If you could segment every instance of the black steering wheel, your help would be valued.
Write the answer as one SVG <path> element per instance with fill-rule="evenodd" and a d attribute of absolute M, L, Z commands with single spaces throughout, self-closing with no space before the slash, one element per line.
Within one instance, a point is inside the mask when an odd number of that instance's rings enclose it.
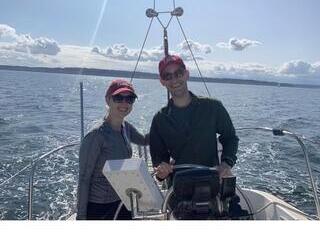
<path fill-rule="evenodd" d="M 173 165 L 173 171 L 172 173 L 168 175 L 167 179 L 170 178 L 171 178 L 178 172 L 186 170 L 199 169 L 205 170 L 208 169 L 213 170 L 217 170 L 217 168 L 215 167 L 210 167 L 198 164 L 176 164 L 178 165 Z M 174 193 L 173 190 L 173 186 L 170 186 L 164 199 L 164 201 L 162 207 L 162 212 L 170 212 L 172 211 L 170 207 L 169 206 L 169 202 Z"/>
<path fill-rule="evenodd" d="M 180 164 L 176 165 L 173 165 L 173 171 L 176 172 L 174 171 L 179 171 L 193 169 L 215 169 L 216 171 L 216 167 L 210 167 L 198 164 Z"/>

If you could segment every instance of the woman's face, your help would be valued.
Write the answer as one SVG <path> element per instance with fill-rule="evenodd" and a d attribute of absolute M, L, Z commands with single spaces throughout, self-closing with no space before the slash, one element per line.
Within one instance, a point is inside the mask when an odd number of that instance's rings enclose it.
<path fill-rule="evenodd" d="M 122 93 L 109 97 L 107 103 L 109 107 L 109 113 L 112 117 L 123 118 L 125 117 L 131 112 L 133 104 L 135 100 L 135 96 L 131 93 L 127 92 L 129 93 L 123 92 L 125 93 Z"/>

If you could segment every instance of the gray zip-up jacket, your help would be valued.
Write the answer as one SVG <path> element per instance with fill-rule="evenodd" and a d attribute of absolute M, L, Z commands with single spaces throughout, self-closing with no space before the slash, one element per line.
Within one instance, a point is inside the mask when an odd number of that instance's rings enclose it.
<path fill-rule="evenodd" d="M 82 141 L 80 148 L 79 159 L 79 179 L 78 190 L 77 213 L 77 219 L 86 219 L 88 202 L 101 203 L 103 204 L 113 202 L 120 199 L 110 184 L 105 177 L 102 172 L 103 167 L 106 161 L 111 160 L 132 158 L 132 153 L 131 142 L 140 145 L 149 145 L 149 137 L 141 134 L 129 123 L 125 121 L 122 127 L 121 131 L 114 131 L 111 127 L 105 120 L 101 125 L 88 133 Z"/>

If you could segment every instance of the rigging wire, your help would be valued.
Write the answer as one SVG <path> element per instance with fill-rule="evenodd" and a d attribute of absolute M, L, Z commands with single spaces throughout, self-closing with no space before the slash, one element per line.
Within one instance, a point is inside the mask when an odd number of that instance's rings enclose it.
<path fill-rule="evenodd" d="M 165 31 L 165 29 L 167 29 L 173 17 L 174 16 L 171 16 L 166 26 L 164 26 L 164 25 L 158 16 L 157 15 L 157 19 Z M 164 12 L 167 13 L 172 13 L 170 12 Z M 160 13 L 159 11 L 158 13 Z"/>
<path fill-rule="evenodd" d="M 187 44 L 189 50 L 191 54 L 193 61 L 194 61 L 201 79 L 204 85 L 206 90 L 209 97 L 211 97 L 211 95 L 206 83 L 203 77 L 200 69 L 193 52 L 181 23 L 177 15 L 176 18 L 184 38 Z M 141 57 L 147 38 L 150 31 L 154 16 L 153 16 L 150 21 L 150 22 L 146 35 L 144 39 L 143 44 L 140 50 L 138 58 L 130 79 L 130 83 L 132 83 Z M 172 20 L 173 16 L 172 12 L 167 12 L 172 14 L 166 26 L 164 25 L 158 16 L 159 13 L 161 13 L 161 12 L 157 12 L 157 15 L 155 16 L 160 24 L 164 30 L 165 32 Z M 173 6 L 175 10 L 176 3 L 175 5 L 175 0 L 173 0 Z M 153 10 L 155 10 L 155 0 L 153 2 Z"/>
<path fill-rule="evenodd" d="M 179 25 L 185 40 L 187 44 L 189 50 L 195 63 L 201 79 L 202 80 L 207 92 L 209 97 L 211 97 L 210 91 L 209 90 L 203 77 L 197 62 L 195 58 L 192 50 L 188 40 L 187 39 L 186 35 L 180 21 L 178 17 L 176 16 L 177 21 Z"/>
<path fill-rule="evenodd" d="M 163 12 L 166 13 L 171 13 L 171 16 L 166 26 L 163 24 L 158 15 L 159 13 L 163 13 L 161 12 L 157 12 L 157 15 L 156 15 L 151 18 L 149 26 L 142 46 L 140 50 L 138 58 L 133 72 L 132 73 L 130 81 L 130 83 L 132 83 L 142 54 L 147 38 L 149 34 L 154 17 L 156 17 L 158 21 L 164 30 L 165 32 L 171 22 L 174 15 L 170 11 L 168 12 Z M 184 38 L 187 44 L 189 50 L 191 54 L 193 61 L 194 61 L 200 77 L 205 87 L 207 93 L 210 98 L 211 96 L 211 95 L 200 69 L 197 61 L 195 57 L 193 52 L 186 35 L 181 23 L 177 15 L 175 15 L 180 28 Z M 153 2 L 153 10 L 155 10 L 155 5 L 156 7 L 155 0 Z M 175 0 L 173 0 L 173 6 L 175 10 L 176 3 L 175 5 Z"/>
<path fill-rule="evenodd" d="M 151 27 L 154 17 L 152 17 L 150 21 L 148 29 L 144 39 L 143 44 L 140 50 L 138 58 L 133 72 L 132 73 L 130 81 L 131 84 L 132 82 L 136 72 L 137 67 L 141 57 L 146 41 L 151 28 Z"/>

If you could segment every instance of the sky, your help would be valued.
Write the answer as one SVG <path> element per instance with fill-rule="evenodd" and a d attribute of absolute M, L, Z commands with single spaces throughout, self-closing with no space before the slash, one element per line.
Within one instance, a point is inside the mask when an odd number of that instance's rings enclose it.
<path fill-rule="evenodd" d="M 171 11 L 176 7 L 182 7 L 184 11 L 179 20 L 185 34 L 186 40 L 175 16 L 167 27 L 169 42 L 169 53 L 182 55 L 193 76 L 198 76 L 196 66 L 188 49 L 188 42 L 194 54 L 203 76 L 210 77 L 221 77 L 309 84 L 320 84 L 320 29 L 319 25 L 320 21 L 320 1 L 316 0 L 157 0 L 53 0 L 1 0 L 0 9 L 0 65 L 9 65 L 57 67 L 84 67 L 133 71 L 151 20 L 145 16 L 146 9 L 153 8 L 158 12 Z M 157 18 L 154 18 L 137 68 L 138 71 L 157 72 L 158 61 L 163 57 L 163 28 Z M 165 27 L 170 19 L 170 13 L 159 13 L 159 19 Z"/>

